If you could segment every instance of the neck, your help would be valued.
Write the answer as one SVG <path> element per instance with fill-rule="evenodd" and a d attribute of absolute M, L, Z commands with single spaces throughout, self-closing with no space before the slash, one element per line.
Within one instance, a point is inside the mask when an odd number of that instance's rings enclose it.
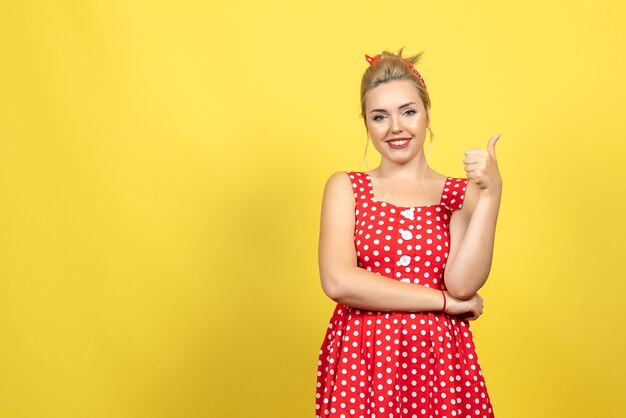
<path fill-rule="evenodd" d="M 423 154 L 421 154 L 411 161 L 401 164 L 394 163 L 384 159 L 382 159 L 379 166 L 376 170 L 378 177 L 389 178 L 418 179 L 424 179 L 431 173 Z"/>

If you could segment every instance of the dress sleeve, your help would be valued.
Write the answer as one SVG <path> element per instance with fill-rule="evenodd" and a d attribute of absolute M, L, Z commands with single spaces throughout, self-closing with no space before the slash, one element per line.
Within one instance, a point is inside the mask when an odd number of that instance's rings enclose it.
<path fill-rule="evenodd" d="M 465 178 L 456 178 L 450 177 L 447 181 L 443 191 L 442 199 L 444 204 L 450 211 L 454 211 L 458 210 L 462 208 L 466 190 L 469 179 Z"/>
<path fill-rule="evenodd" d="M 366 200 L 367 196 L 367 186 L 366 177 L 365 173 L 352 171 L 345 171 L 349 177 L 351 182 L 354 194 L 355 200 L 357 205 L 362 201 Z"/>

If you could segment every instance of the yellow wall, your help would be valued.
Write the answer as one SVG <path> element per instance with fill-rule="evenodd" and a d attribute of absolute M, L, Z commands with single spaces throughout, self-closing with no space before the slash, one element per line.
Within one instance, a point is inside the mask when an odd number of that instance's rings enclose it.
<path fill-rule="evenodd" d="M 463 150 L 486 147 L 490 135 L 503 131 L 496 150 L 505 185 L 492 274 L 484 290 L 485 313 L 473 326 L 479 355 L 497 418 L 618 417 L 625 413 L 624 243 L 626 127 L 625 108 L 624 7 L 621 2 L 566 2 L 530 0 L 510 6 L 502 2 L 402 2 L 360 1 L 168 2 L 111 1 L 3 2 L 0 11 L 0 416 L 9 418 L 314 417 L 314 390 L 318 351 L 334 305 L 321 291 L 317 268 L 317 244 L 321 195 L 325 179 L 336 170 L 361 170 L 365 134 L 359 117 L 358 86 L 367 64 L 363 55 L 406 46 L 407 54 L 426 50 L 420 69 L 432 96 L 432 168 L 447 175 L 463 177 Z M 369 164 L 377 162 L 370 148 Z"/>

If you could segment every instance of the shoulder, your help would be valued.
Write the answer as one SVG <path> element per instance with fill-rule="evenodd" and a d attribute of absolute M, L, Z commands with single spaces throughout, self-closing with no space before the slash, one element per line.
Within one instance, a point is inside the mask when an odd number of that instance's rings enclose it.
<path fill-rule="evenodd" d="M 333 230 L 343 230 L 348 225 L 353 225 L 355 217 L 356 198 L 356 193 L 352 181 L 348 172 L 341 171 L 336 172 L 329 176 L 324 189 L 322 201 L 322 218 L 321 220 L 322 230 L 327 232 L 327 234 L 334 235 Z"/>
<path fill-rule="evenodd" d="M 338 171 L 331 174 L 328 178 L 326 182 L 326 187 L 330 187 L 335 188 L 337 187 L 345 189 L 347 185 L 348 186 L 352 187 L 351 185 L 353 181 L 355 176 L 354 176 L 353 172 L 347 171 Z"/>
<path fill-rule="evenodd" d="M 330 175 L 327 181 L 327 185 L 335 186 L 339 186 L 339 187 L 349 185 L 355 189 L 358 187 L 363 187 L 367 180 L 367 173 L 363 172 L 353 171 L 339 171 Z"/>
<path fill-rule="evenodd" d="M 346 198 L 349 196 L 352 200 L 355 193 L 356 182 L 358 181 L 357 176 L 358 173 L 347 171 L 338 171 L 330 175 L 326 182 L 324 193 L 325 199 L 332 198 Z"/>

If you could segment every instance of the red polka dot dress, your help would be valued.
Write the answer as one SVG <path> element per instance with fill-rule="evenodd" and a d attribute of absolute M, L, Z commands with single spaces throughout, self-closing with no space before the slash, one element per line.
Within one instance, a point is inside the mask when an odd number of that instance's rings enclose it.
<path fill-rule="evenodd" d="M 468 322 L 441 312 L 388 312 L 363 310 L 338 303 L 330 320 L 319 354 L 316 393 L 316 417 L 346 418 L 350 417 L 373 418 L 489 418 L 495 417 L 475 350 L 472 332 Z M 358 266 L 372 272 L 397 280 L 445 290 L 443 275 L 450 243 L 449 224 L 452 212 L 461 209 L 468 179 L 447 177 L 439 204 L 414 207 L 399 207 L 374 199 L 371 178 L 364 172 L 348 172 L 356 200 L 354 237 Z"/>

